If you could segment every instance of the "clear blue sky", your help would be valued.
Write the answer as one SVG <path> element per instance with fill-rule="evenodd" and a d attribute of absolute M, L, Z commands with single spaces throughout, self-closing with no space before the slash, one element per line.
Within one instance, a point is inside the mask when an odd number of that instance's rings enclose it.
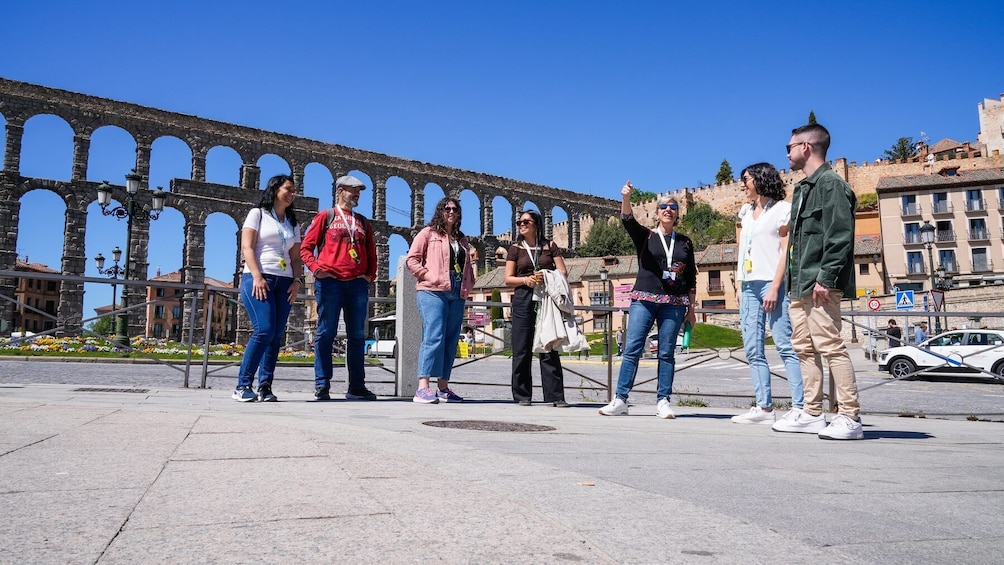
<path fill-rule="evenodd" d="M 811 109 L 833 135 L 830 157 L 874 161 L 901 136 L 975 140 L 978 130 L 977 103 L 1004 93 L 1004 63 L 999 44 L 1004 15 L 998 2 L 822 2 L 529 2 L 253 1 L 89 2 L 41 0 L 10 2 L 4 8 L 0 76 L 431 162 L 616 198 L 625 178 L 644 190 L 661 191 L 712 182 L 723 157 L 736 169 L 759 160 L 787 167 L 783 148 L 791 129 L 804 123 Z M 64 205 L 52 194 L 34 190 L 23 201 L 18 253 L 59 268 L 62 238 L 51 216 Z M 21 171 L 30 176 L 68 179 L 72 145 L 67 126 L 41 119 L 27 129 Z M 89 177 L 120 183 L 134 162 L 131 139 L 120 130 L 106 128 L 93 138 Z M 152 226 L 151 275 L 158 265 L 166 272 L 181 267 L 181 215 L 170 210 Z M 232 275 L 236 226 L 213 216 L 208 224 L 207 274 L 227 281 Z M 90 209 L 87 240 L 88 274 L 94 275 L 92 257 L 124 243 L 125 223 L 99 216 L 96 205 Z M 155 146 L 151 185 L 166 184 L 172 176 L 188 176 L 186 151 L 168 142 Z M 235 184 L 237 162 L 210 154 L 209 179 Z M 330 179 L 319 179 L 308 170 L 307 193 L 330 204 Z M 110 301 L 110 290 L 88 286 L 84 313 Z M 263 163 L 263 176 L 280 172 L 281 165 Z"/>

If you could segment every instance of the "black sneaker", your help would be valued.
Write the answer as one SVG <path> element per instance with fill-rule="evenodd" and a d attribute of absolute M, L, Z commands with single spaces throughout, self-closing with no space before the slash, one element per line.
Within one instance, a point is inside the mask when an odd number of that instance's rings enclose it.
<path fill-rule="evenodd" d="M 314 394 L 315 400 L 320 401 L 326 401 L 330 400 L 329 389 L 327 388 L 316 388 Z"/>
<path fill-rule="evenodd" d="M 270 386 L 266 385 L 259 385 L 258 392 L 258 400 L 261 402 L 277 402 L 278 400 L 276 396 L 272 392 Z"/>
<path fill-rule="evenodd" d="M 377 400 L 377 396 L 366 388 L 356 390 L 347 392 L 344 397 L 348 400 L 358 400 L 373 401 Z"/>

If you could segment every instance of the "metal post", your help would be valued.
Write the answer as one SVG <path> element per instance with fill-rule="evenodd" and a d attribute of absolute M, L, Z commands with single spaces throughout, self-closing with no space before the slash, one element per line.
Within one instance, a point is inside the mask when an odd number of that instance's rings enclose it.
<path fill-rule="evenodd" d="M 204 348 L 202 372 L 202 388 L 206 388 L 206 381 L 208 373 L 208 365 L 210 353 L 210 340 L 211 330 L 210 326 L 212 309 L 214 300 L 214 293 L 209 291 L 205 297 L 204 304 L 206 314 L 204 317 Z"/>
<path fill-rule="evenodd" d="M 129 343 L 128 328 L 128 312 L 123 309 L 127 307 L 126 300 L 128 292 L 128 284 L 124 284 L 122 295 L 122 308 L 118 309 L 119 313 L 116 314 L 116 332 L 112 342 L 123 348 L 127 347 Z M 131 262 L 131 246 L 134 206 L 134 201 L 130 194 L 126 201 L 127 224 L 127 231 L 125 255 L 123 274 L 123 281 L 128 281 Z"/>

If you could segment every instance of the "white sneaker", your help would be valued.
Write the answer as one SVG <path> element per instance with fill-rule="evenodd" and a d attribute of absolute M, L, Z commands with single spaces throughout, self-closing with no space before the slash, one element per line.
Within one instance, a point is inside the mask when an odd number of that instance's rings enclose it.
<path fill-rule="evenodd" d="M 818 433 L 818 437 L 822 439 L 839 440 L 863 440 L 863 428 L 861 423 L 850 418 L 842 414 L 838 414 L 826 428 Z"/>
<path fill-rule="evenodd" d="M 663 398 L 658 401 L 657 406 L 657 410 L 656 414 L 659 418 L 666 419 L 674 419 L 675 415 L 671 409 L 669 400 L 667 398 Z"/>
<path fill-rule="evenodd" d="M 619 398 L 615 398 L 610 403 L 599 410 L 599 414 L 607 416 L 628 415 L 629 410 L 628 405 L 625 401 Z"/>
<path fill-rule="evenodd" d="M 776 420 L 776 416 L 774 410 L 767 411 L 755 405 L 746 413 L 734 416 L 731 419 L 733 423 L 744 424 L 757 424 L 772 425 Z"/>
<path fill-rule="evenodd" d="M 772 430 L 780 432 L 805 433 L 818 433 L 827 427 L 824 415 L 813 416 L 800 409 L 794 408 L 781 419 L 772 425 Z"/>

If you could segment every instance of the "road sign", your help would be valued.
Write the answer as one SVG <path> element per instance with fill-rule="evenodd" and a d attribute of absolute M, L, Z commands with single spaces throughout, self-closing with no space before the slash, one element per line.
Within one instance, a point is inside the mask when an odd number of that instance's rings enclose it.
<path fill-rule="evenodd" d="M 878 311 L 881 307 L 881 301 L 877 298 L 870 298 L 867 303 L 869 310 L 874 311 Z"/>
<path fill-rule="evenodd" d="M 914 308 L 914 292 L 910 289 L 905 291 L 896 291 L 896 306 L 898 310 L 910 310 Z"/>
<path fill-rule="evenodd" d="M 934 311 L 939 312 L 943 310 L 944 302 L 944 291 L 935 289 L 930 291 L 931 299 L 933 303 L 934 307 Z"/>

